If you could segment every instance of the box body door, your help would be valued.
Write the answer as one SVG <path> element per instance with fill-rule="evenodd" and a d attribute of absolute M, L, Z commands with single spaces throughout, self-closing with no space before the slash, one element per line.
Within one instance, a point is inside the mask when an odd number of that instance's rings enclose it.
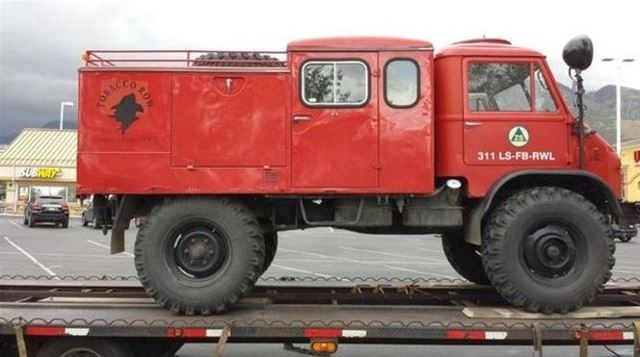
<path fill-rule="evenodd" d="M 292 96 L 291 100 L 292 140 L 292 182 L 294 187 L 303 188 L 318 188 L 326 191 L 343 188 L 374 188 L 378 186 L 378 82 L 373 79 L 377 69 L 378 54 L 374 52 L 370 53 L 300 53 L 294 52 L 291 57 L 292 61 Z"/>

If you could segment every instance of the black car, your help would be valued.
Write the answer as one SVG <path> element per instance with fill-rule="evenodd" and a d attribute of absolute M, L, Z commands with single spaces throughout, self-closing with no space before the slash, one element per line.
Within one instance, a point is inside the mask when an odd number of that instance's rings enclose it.
<path fill-rule="evenodd" d="M 25 207 L 24 214 L 24 224 L 34 228 L 37 223 L 53 223 L 67 229 L 69 222 L 69 206 L 65 199 L 61 196 L 43 196 L 31 197 L 31 198 Z"/>

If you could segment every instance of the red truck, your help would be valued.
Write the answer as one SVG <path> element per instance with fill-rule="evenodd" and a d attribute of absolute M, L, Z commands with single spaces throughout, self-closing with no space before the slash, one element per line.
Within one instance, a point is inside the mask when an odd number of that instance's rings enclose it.
<path fill-rule="evenodd" d="M 111 238 L 112 254 L 124 250 L 124 229 L 132 217 L 146 217 L 135 241 L 135 265 L 144 288 L 160 304 L 178 313 L 207 315 L 226 311 L 247 294 L 275 257 L 278 231 L 325 226 L 372 234 L 441 234 L 445 254 L 456 271 L 472 282 L 493 285 L 506 300 L 529 311 L 566 313 L 591 301 L 609 279 L 614 262 L 613 227 L 629 220 L 628 206 L 620 202 L 620 160 L 609 145 L 583 124 L 581 71 L 590 65 L 593 53 L 590 39 L 581 36 L 569 42 L 563 55 L 578 83 L 579 118 L 575 118 L 563 99 L 543 54 L 499 39 L 479 39 L 456 43 L 435 53 L 431 43 L 420 40 L 368 37 L 315 39 L 291 42 L 284 53 L 186 51 L 86 51 L 79 78 L 78 194 L 94 196 L 95 211 L 109 221 L 108 197 L 115 197 L 116 206 Z"/>

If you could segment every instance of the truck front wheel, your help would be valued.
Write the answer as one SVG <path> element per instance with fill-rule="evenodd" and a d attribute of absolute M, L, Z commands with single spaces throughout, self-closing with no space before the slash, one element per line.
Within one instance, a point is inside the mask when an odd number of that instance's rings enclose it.
<path fill-rule="evenodd" d="M 491 214 L 484 228 L 482 247 L 484 268 L 490 281 L 500 294 L 511 303 L 528 311 L 548 313 L 558 312 L 563 313 L 574 310 L 592 301 L 610 277 L 615 260 L 613 255 L 615 248 L 612 231 L 605 216 L 590 202 L 578 193 L 560 187 L 534 187 L 517 192 L 502 202 Z"/>
<path fill-rule="evenodd" d="M 147 292 L 160 304 L 178 313 L 207 315 L 226 311 L 244 297 L 254 285 L 264 266 L 265 246 L 260 227 L 252 212 L 243 204 L 226 198 L 181 198 L 167 201 L 155 207 L 149 215 L 146 223 L 139 230 L 135 245 L 135 265 L 141 282 Z"/>

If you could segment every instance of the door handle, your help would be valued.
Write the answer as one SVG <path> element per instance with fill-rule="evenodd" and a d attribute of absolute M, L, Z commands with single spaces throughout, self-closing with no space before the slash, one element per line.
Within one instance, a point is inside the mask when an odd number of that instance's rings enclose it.
<path fill-rule="evenodd" d="M 296 122 L 308 121 L 312 119 L 311 115 L 308 115 L 298 114 L 293 116 L 293 121 Z"/>
<path fill-rule="evenodd" d="M 480 122 L 465 121 L 464 124 L 465 128 L 472 128 L 476 127 L 481 126 L 484 124 Z"/>

